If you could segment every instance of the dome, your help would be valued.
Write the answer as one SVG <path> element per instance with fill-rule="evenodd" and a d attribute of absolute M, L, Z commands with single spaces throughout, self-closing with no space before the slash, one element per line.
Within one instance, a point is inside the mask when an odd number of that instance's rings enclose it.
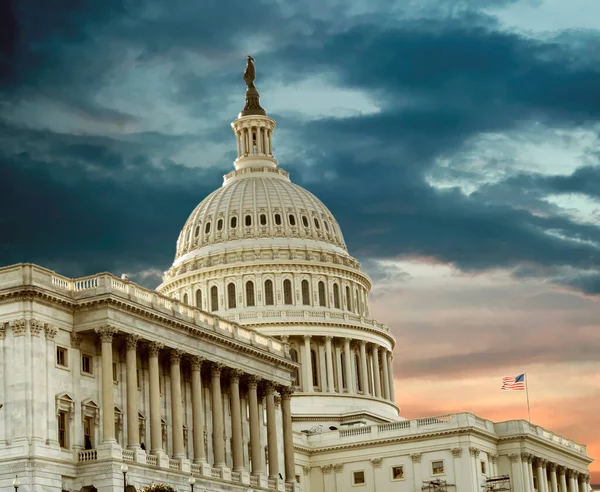
<path fill-rule="evenodd" d="M 333 250 L 339 253 L 346 253 L 346 247 L 340 227 L 331 213 L 321 201 L 306 189 L 292 183 L 287 172 L 279 168 L 267 167 L 246 167 L 232 172 L 225 176 L 223 186 L 209 195 L 193 211 L 186 222 L 178 239 L 175 264 L 217 249 L 219 245 L 225 246 L 226 243 L 262 240 L 269 240 L 273 243 L 307 245 L 307 240 L 312 246 Z"/>

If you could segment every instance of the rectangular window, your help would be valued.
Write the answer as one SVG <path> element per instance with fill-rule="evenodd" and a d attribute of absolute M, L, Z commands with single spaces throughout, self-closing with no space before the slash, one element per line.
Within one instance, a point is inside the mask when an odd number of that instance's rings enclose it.
<path fill-rule="evenodd" d="M 68 448 L 67 421 L 67 413 L 64 411 L 59 411 L 57 419 L 58 419 L 58 439 L 60 447 L 66 449 Z"/>
<path fill-rule="evenodd" d="M 67 356 L 68 352 L 66 348 L 61 347 L 57 347 L 56 350 L 56 364 L 59 366 L 64 367 L 68 367 L 68 360 Z"/>
<path fill-rule="evenodd" d="M 112 365 L 112 371 L 113 383 L 118 384 L 119 378 L 118 364 L 117 362 L 113 362 Z"/>
<path fill-rule="evenodd" d="M 84 447 L 86 450 L 93 449 L 93 438 L 92 434 L 93 426 L 91 417 L 85 417 L 83 422 L 84 438 Z"/>
<path fill-rule="evenodd" d="M 89 374 L 93 374 L 93 360 L 92 356 L 86 354 L 82 354 L 82 363 L 81 368 L 83 373 Z"/>
<path fill-rule="evenodd" d="M 141 389 L 141 377 L 140 370 L 138 369 L 136 369 L 136 373 L 137 387 L 139 389 Z"/>
<path fill-rule="evenodd" d="M 486 474 L 486 463 L 485 461 L 481 461 L 481 472 L 482 474 Z"/>
<path fill-rule="evenodd" d="M 432 473 L 433 475 L 437 475 L 444 474 L 444 462 L 442 461 L 433 461 L 432 464 Z"/>
<path fill-rule="evenodd" d="M 363 471 L 354 471 L 353 474 L 353 485 L 364 485 L 365 483 L 365 472 Z"/>
<path fill-rule="evenodd" d="M 116 420 L 115 419 L 114 426 L 114 430 L 115 438 L 118 443 L 120 443 L 119 434 L 119 422 Z"/>
<path fill-rule="evenodd" d="M 404 470 L 402 465 L 397 465 L 399 466 L 393 466 L 392 469 L 392 480 L 401 480 L 405 478 L 404 475 Z"/>

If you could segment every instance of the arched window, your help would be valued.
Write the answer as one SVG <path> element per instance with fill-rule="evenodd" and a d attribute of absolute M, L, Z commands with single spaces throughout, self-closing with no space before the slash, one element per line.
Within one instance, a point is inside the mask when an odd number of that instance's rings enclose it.
<path fill-rule="evenodd" d="M 319 306 L 324 307 L 326 306 L 325 285 L 324 282 L 320 281 L 318 284 L 318 286 Z"/>
<path fill-rule="evenodd" d="M 347 310 L 351 312 L 352 310 L 352 297 L 350 288 L 347 285 L 345 289 L 346 293 L 346 299 L 347 307 L 346 305 Z"/>
<path fill-rule="evenodd" d="M 211 226 L 210 222 L 207 222 L 205 226 L 205 232 L 206 234 L 210 233 L 210 224 Z"/>
<path fill-rule="evenodd" d="M 218 219 L 217 226 L 217 230 L 221 231 L 223 228 L 223 219 Z"/>
<path fill-rule="evenodd" d="M 230 220 L 230 227 L 232 228 L 236 228 L 237 226 L 237 218 L 236 216 L 232 216 Z"/>
<path fill-rule="evenodd" d="M 329 227 L 327 221 L 323 221 L 324 226 L 326 231 L 329 232 Z"/>
<path fill-rule="evenodd" d="M 355 354 L 355 372 L 357 384 L 357 391 L 362 391 L 362 383 L 360 369 L 360 365 L 359 358 L 358 354 Z"/>
<path fill-rule="evenodd" d="M 312 377 L 312 383 L 314 387 L 318 387 L 319 385 L 319 380 L 318 373 L 319 375 L 317 356 L 315 350 L 311 350 L 311 355 Z"/>
<path fill-rule="evenodd" d="M 228 309 L 232 309 L 236 308 L 236 288 L 234 283 L 229 283 L 227 287 L 228 305 Z"/>
<path fill-rule="evenodd" d="M 302 305 L 310 305 L 310 292 L 309 283 L 307 280 L 303 280 L 301 283 Z"/>
<path fill-rule="evenodd" d="M 200 225 L 196 226 L 195 231 L 195 237 L 199 237 L 198 236 L 200 232 L 200 226 L 198 226 Z"/>
<path fill-rule="evenodd" d="M 281 215 L 279 214 L 275 214 L 274 218 L 275 220 L 275 224 L 277 225 L 281 225 L 282 221 L 281 220 Z"/>
<path fill-rule="evenodd" d="M 254 282 L 252 281 L 247 281 L 245 286 L 246 290 L 246 306 L 251 307 L 255 306 L 255 297 Z"/>
<path fill-rule="evenodd" d="M 298 368 L 297 367 L 294 371 L 293 376 L 295 380 L 294 385 L 296 386 L 300 386 L 300 376 Z M 296 349 L 291 347 L 290 352 L 290 356 L 293 362 L 298 362 L 298 353 Z"/>
<path fill-rule="evenodd" d="M 337 283 L 334 283 L 333 286 L 334 308 L 340 309 L 340 298 L 339 287 Z"/>
<path fill-rule="evenodd" d="M 265 214 L 261 214 L 260 217 L 260 225 L 264 225 L 263 226 L 267 224 L 267 218 Z"/>
<path fill-rule="evenodd" d="M 362 300 L 360 294 L 360 293 L 357 288 L 356 293 L 356 304 L 357 312 L 358 314 L 362 314 L 363 309 L 362 308 Z"/>
<path fill-rule="evenodd" d="M 347 389 L 346 377 L 345 356 L 344 352 L 342 351 L 340 355 L 340 364 L 342 379 L 342 389 Z"/>
<path fill-rule="evenodd" d="M 284 304 L 289 305 L 293 304 L 292 288 L 292 284 L 290 280 L 289 279 L 285 279 L 283 283 L 284 297 Z"/>
<path fill-rule="evenodd" d="M 314 221 L 314 222 L 316 229 L 320 229 L 320 224 L 317 218 L 315 216 Z"/>
<path fill-rule="evenodd" d="M 302 216 L 302 222 L 304 227 L 309 227 L 309 222 L 307 217 L 306 216 Z"/>
<path fill-rule="evenodd" d="M 295 226 L 296 224 L 296 220 L 294 215 L 292 214 L 291 213 L 288 217 L 289 223 L 291 226 Z"/>
<path fill-rule="evenodd" d="M 266 280 L 264 284 L 265 300 L 265 305 L 274 305 L 274 299 L 273 284 L 272 280 L 268 279 L 269 280 Z"/>
<path fill-rule="evenodd" d="M 202 293 L 201 289 L 198 289 L 196 292 L 196 306 L 200 309 L 202 309 Z"/>
<path fill-rule="evenodd" d="M 188 295 L 186 292 L 183 297 L 183 303 L 187 305 L 188 303 L 189 305 L 189 300 Z"/>
<path fill-rule="evenodd" d="M 211 301 L 211 311 L 214 311 L 213 312 L 218 310 L 218 290 L 216 286 L 212 286 L 210 291 Z"/>
<path fill-rule="evenodd" d="M 252 225 L 252 216 L 250 215 L 246 215 L 245 218 L 245 226 L 249 227 L 250 226 Z"/>

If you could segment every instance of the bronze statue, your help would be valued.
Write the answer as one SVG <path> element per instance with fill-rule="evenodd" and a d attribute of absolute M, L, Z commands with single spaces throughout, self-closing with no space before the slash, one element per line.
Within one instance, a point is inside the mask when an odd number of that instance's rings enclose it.
<path fill-rule="evenodd" d="M 246 95 L 246 103 L 244 109 L 240 114 L 241 116 L 252 115 L 266 115 L 265 111 L 261 106 L 259 100 L 260 96 L 254 84 L 254 81 L 256 77 L 256 72 L 254 62 L 254 58 L 248 54 L 247 59 L 247 64 L 244 72 L 243 79 L 247 86 Z"/>
<path fill-rule="evenodd" d="M 256 74 L 254 63 L 254 58 L 248 54 L 247 59 L 247 64 L 244 73 L 243 79 L 248 87 L 249 88 L 255 88 L 254 83 L 255 78 Z"/>

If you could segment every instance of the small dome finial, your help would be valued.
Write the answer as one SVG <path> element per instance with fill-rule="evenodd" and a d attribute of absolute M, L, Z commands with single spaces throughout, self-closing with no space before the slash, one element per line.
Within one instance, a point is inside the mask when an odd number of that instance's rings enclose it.
<path fill-rule="evenodd" d="M 247 86 L 245 107 L 240 114 L 241 116 L 252 115 L 266 115 L 266 111 L 261 106 L 259 100 L 260 96 L 254 84 L 254 81 L 256 77 L 256 72 L 254 63 L 254 59 L 251 55 L 247 55 L 247 62 L 244 73 L 243 79 Z"/>

